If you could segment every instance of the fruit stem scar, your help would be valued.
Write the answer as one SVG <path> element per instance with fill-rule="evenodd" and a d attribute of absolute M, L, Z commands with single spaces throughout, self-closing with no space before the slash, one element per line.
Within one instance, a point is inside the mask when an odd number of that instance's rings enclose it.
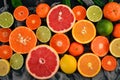
<path fill-rule="evenodd" d="M 41 64 L 45 64 L 45 59 L 43 58 L 39 58 L 39 63 Z"/>
<path fill-rule="evenodd" d="M 58 47 L 62 46 L 62 41 L 57 41 L 57 46 L 60 46 Z"/>
<path fill-rule="evenodd" d="M 58 21 L 61 21 L 62 19 L 62 11 L 60 11 L 58 17 Z"/>
<path fill-rule="evenodd" d="M 88 65 L 88 67 L 92 70 L 93 70 L 92 63 L 89 62 Z"/>
<path fill-rule="evenodd" d="M 81 34 L 85 34 L 86 32 L 86 27 L 84 26 L 81 32 L 83 33 Z"/>

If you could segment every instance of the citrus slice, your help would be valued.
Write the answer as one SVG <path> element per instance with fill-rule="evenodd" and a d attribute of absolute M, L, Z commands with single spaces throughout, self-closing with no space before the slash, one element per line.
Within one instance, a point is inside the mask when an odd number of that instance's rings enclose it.
<path fill-rule="evenodd" d="M 32 49 L 31 50 L 28 55 L 26 59 L 26 66 L 27 70 L 34 78 L 43 80 L 44 79 L 48 79 L 52 77 L 54 75 L 55 75 L 59 68 L 59 57 L 56 51 L 51 47 L 47 45 L 38 45 L 38 46 Z"/>
<path fill-rule="evenodd" d="M 0 76 L 5 76 L 9 73 L 10 69 L 10 65 L 8 61 L 9 60 L 4 59 L 0 59 Z"/>
<path fill-rule="evenodd" d="M 23 56 L 20 54 L 16 53 L 12 55 L 10 59 L 10 65 L 14 70 L 18 70 L 19 69 L 23 66 L 24 60 Z"/>
<path fill-rule="evenodd" d="M 28 8 L 24 6 L 19 6 L 17 7 L 16 7 L 13 13 L 14 16 L 16 20 L 21 21 L 23 21 L 28 17 L 29 13 Z"/>
<path fill-rule="evenodd" d="M 70 41 L 67 35 L 66 35 L 62 33 L 56 33 L 58 34 L 54 34 L 51 38 L 50 42 L 50 46 L 54 48 L 58 53 L 59 54 L 64 54 L 68 49 L 70 45 Z"/>
<path fill-rule="evenodd" d="M 96 54 L 98 56 L 102 57 L 106 55 L 108 53 L 109 49 L 109 40 L 104 36 L 98 36 L 96 37 L 95 37 L 91 44 L 91 49 L 95 55 Z"/>
<path fill-rule="evenodd" d="M 9 37 L 9 43 L 11 47 L 14 51 L 18 53 L 25 54 L 29 52 L 32 48 L 36 46 L 37 40 L 35 33 L 30 29 L 24 26 L 18 26 L 18 27 L 14 29 L 11 33 Z"/>
<path fill-rule="evenodd" d="M 11 29 L 9 28 L 0 28 L 0 41 L 3 42 L 8 42 L 9 40 L 9 36 L 11 32 Z"/>
<path fill-rule="evenodd" d="M 86 77 L 93 77 L 97 75 L 100 71 L 101 67 L 101 62 L 100 58 L 96 55 L 92 53 L 85 53 L 81 56 L 80 57 L 78 60 L 78 70 L 80 74 Z"/>
<path fill-rule="evenodd" d="M 113 56 L 109 55 L 105 56 L 102 60 L 102 67 L 104 70 L 111 71 L 115 70 L 116 66 L 117 66 L 117 62 L 115 58 Z"/>
<path fill-rule="evenodd" d="M 119 46 L 120 42 L 120 38 L 116 38 L 111 41 L 109 49 L 111 54 L 116 57 L 120 57 L 120 52 L 119 54 L 120 48 L 120 44 Z"/>
<path fill-rule="evenodd" d="M 86 12 L 87 16 L 87 17 L 90 21 L 95 22 L 97 22 L 101 20 L 103 15 L 102 9 L 98 6 L 97 5 L 93 5 L 89 7 L 88 8 Z"/>
<path fill-rule="evenodd" d="M 13 15 L 9 12 L 2 12 L 0 15 L 0 26 L 4 28 L 8 28 L 11 27 L 14 22 L 14 20 Z"/>
<path fill-rule="evenodd" d="M 48 27 L 44 26 L 40 26 L 36 31 L 36 35 L 39 41 L 43 43 L 45 43 L 49 41 L 51 37 L 51 32 Z"/>
<path fill-rule="evenodd" d="M 72 29 L 72 35 L 75 40 L 76 41 L 83 44 L 86 44 L 92 41 L 96 35 L 96 29 L 93 23 L 87 20 L 80 20 L 76 22 Z"/>
<path fill-rule="evenodd" d="M 39 16 L 35 14 L 32 14 L 28 16 L 26 20 L 26 23 L 27 27 L 33 30 L 37 29 L 41 24 L 41 20 Z"/>
<path fill-rule="evenodd" d="M 74 14 L 71 9 L 67 6 L 62 4 L 58 4 L 60 5 L 57 5 L 51 8 L 47 16 L 47 24 L 51 31 L 55 32 L 56 33 L 64 33 L 69 31 L 73 26 L 75 22 L 75 18 Z"/>

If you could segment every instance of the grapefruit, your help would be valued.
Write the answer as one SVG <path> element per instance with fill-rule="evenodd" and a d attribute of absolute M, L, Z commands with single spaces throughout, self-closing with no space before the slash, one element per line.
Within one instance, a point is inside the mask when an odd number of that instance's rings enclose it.
<path fill-rule="evenodd" d="M 37 46 L 32 49 L 31 50 L 28 55 L 26 59 L 26 68 L 29 73 L 35 78 L 38 79 L 43 79 L 41 80 L 45 79 L 48 79 L 52 77 L 54 75 L 55 75 L 59 68 L 59 57 L 56 51 L 51 47 L 47 45 L 39 45 Z"/>
<path fill-rule="evenodd" d="M 76 21 L 73 11 L 66 5 L 61 4 L 57 5 L 50 9 L 49 13 L 48 11 L 47 20 L 47 24 L 51 31 L 53 31 L 55 33 L 63 33 L 67 32 L 71 29 L 75 22 L 75 19 Z"/>

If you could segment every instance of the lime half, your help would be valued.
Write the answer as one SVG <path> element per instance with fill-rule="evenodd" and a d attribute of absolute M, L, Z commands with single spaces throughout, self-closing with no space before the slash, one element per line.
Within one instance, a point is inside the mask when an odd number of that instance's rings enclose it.
<path fill-rule="evenodd" d="M 87 17 L 90 21 L 95 22 L 97 22 L 101 20 L 103 15 L 102 9 L 98 6 L 94 5 L 93 5 L 88 8 L 86 14 L 87 12 Z"/>
<path fill-rule="evenodd" d="M 0 26 L 4 28 L 8 28 L 11 27 L 14 22 L 14 20 L 13 15 L 9 12 L 4 12 L 0 14 Z"/>
<path fill-rule="evenodd" d="M 10 59 L 10 65 L 14 70 L 18 70 L 19 69 L 23 66 L 24 60 L 23 56 L 20 54 L 16 53 L 12 55 Z"/>
<path fill-rule="evenodd" d="M 0 76 L 4 76 L 8 74 L 10 70 L 10 66 L 9 62 L 5 59 L 0 59 Z"/>

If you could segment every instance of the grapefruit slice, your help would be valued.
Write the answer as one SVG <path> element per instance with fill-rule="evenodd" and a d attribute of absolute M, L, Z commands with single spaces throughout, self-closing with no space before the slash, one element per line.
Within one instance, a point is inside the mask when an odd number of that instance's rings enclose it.
<path fill-rule="evenodd" d="M 51 47 L 47 45 L 39 45 L 34 48 L 32 49 L 31 50 L 28 55 L 26 59 L 26 66 L 27 70 L 34 78 L 39 79 L 43 79 L 41 80 L 45 79 L 48 79 L 52 77 L 54 75 L 55 75 L 59 68 L 59 57 L 56 51 Z"/>
<path fill-rule="evenodd" d="M 52 31 L 55 33 L 64 33 L 69 31 L 72 27 L 75 22 L 75 18 L 74 14 L 71 9 L 67 6 L 62 4 L 58 4 L 60 5 L 57 5 L 50 9 L 50 10 L 47 16 L 47 24 L 48 26 L 51 30 Z"/>

